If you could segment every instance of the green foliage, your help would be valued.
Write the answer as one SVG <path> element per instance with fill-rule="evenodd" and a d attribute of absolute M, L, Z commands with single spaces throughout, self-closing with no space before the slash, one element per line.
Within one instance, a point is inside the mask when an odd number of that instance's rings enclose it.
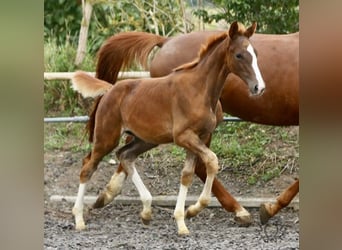
<path fill-rule="evenodd" d="M 92 55 L 94 55 L 106 38 L 114 34 L 125 31 L 143 31 L 165 35 L 170 35 L 180 31 L 183 27 L 181 4 L 179 0 L 164 1 L 142 0 L 130 0 L 112 1 L 92 0 L 93 10 L 88 35 L 90 43 L 88 46 Z M 81 1 L 51 0 L 44 0 L 44 37 L 45 41 L 50 37 L 56 37 L 56 41 L 58 45 L 65 43 L 66 40 L 71 40 L 72 43 L 77 42 L 82 16 L 82 8 Z"/>
<path fill-rule="evenodd" d="M 74 91 L 71 88 L 70 82 L 65 80 L 56 80 L 50 81 L 44 81 L 44 103 L 45 113 L 51 112 L 49 113 L 59 112 L 68 115 L 85 115 L 87 103 Z M 76 70 L 74 63 L 74 61 L 76 54 L 76 48 L 77 46 L 69 41 L 59 45 L 56 39 L 49 38 L 44 44 L 44 67 L 45 72 L 72 72 Z M 94 71 L 95 65 L 94 56 L 93 58 L 88 52 L 81 66 L 82 70 L 89 71 Z"/>
<path fill-rule="evenodd" d="M 237 20 L 247 25 L 257 20 L 258 25 L 258 32 L 263 33 L 271 33 L 278 34 L 295 32 L 299 30 L 299 0 L 257 0 L 253 1 L 235 0 L 212 0 L 211 3 L 218 9 L 214 11 L 213 8 L 208 6 L 204 9 L 193 10 L 194 15 L 203 18 L 204 23 L 210 23 L 213 21 L 217 22 L 222 19 L 230 23 Z"/>
<path fill-rule="evenodd" d="M 73 39 L 77 39 L 79 31 L 82 18 L 82 6 L 78 1 L 74 0 L 44 0 L 44 38 L 45 40 L 51 37 L 55 37 L 57 44 L 63 44 L 67 40 Z"/>

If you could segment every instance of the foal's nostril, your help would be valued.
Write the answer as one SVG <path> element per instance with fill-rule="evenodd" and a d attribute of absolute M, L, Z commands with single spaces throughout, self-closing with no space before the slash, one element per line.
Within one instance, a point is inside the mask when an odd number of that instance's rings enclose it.
<path fill-rule="evenodd" d="M 258 85 L 255 85 L 254 90 L 255 93 L 259 92 L 258 91 Z"/>

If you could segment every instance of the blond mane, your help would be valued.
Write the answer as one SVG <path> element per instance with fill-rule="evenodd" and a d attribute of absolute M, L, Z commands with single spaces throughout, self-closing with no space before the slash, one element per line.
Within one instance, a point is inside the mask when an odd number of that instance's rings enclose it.
<path fill-rule="evenodd" d="M 205 44 L 202 44 L 197 57 L 191 62 L 183 64 L 173 70 L 174 71 L 179 71 L 184 69 L 188 69 L 192 68 L 198 64 L 200 60 L 204 57 L 211 48 L 217 45 L 217 43 L 218 43 L 224 40 L 228 35 L 228 33 L 227 32 L 223 32 L 223 33 L 209 37 Z"/>

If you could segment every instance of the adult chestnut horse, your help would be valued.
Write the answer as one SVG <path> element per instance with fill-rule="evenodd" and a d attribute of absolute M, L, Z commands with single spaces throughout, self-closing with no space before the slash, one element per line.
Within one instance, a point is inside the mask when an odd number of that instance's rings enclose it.
<path fill-rule="evenodd" d="M 254 33 L 256 28 L 256 23 L 247 29 L 241 24 L 234 21 L 227 33 L 222 33 L 209 39 L 208 43 L 201 49 L 197 58 L 191 62 L 178 67 L 167 77 L 123 80 L 114 85 L 81 72 L 77 72 L 73 78 L 73 87 L 85 97 L 99 97 L 90 116 L 88 127 L 93 144 L 91 152 L 85 157 L 80 175 L 80 182 L 78 194 L 73 210 L 77 229 L 81 230 L 85 228 L 83 216 L 83 202 L 86 186 L 102 158 L 118 146 L 123 130 L 134 136 L 132 140 L 117 151 L 117 156 L 125 172 L 130 176 L 138 191 L 143 204 L 141 215 L 143 222 L 148 223 L 151 219 L 151 208 L 152 196 L 143 183 L 135 168 L 134 162 L 140 154 L 149 150 L 159 145 L 173 142 L 186 150 L 186 160 L 181 175 L 181 182 L 174 214 L 178 228 L 178 234 L 183 235 L 190 233 L 185 224 L 185 217 L 195 216 L 209 204 L 211 197 L 212 184 L 219 168 L 217 156 L 206 145 L 217 125 L 217 109 L 225 80 L 230 73 L 238 75 L 246 84 L 251 94 L 258 96 L 264 91 L 265 85 L 257 63 L 257 57 L 249 39 Z M 192 181 L 196 157 L 201 159 L 205 166 L 207 177 L 202 191 L 197 202 L 185 211 L 185 201 L 188 188 Z M 95 204 L 104 205 L 109 202 L 120 192 L 122 185 L 118 186 L 122 180 L 120 176 L 114 174 L 105 191 L 99 198 Z"/>
<path fill-rule="evenodd" d="M 246 87 L 242 84 L 240 79 L 233 74 L 229 75 L 224 86 L 220 99 L 224 112 L 237 116 L 247 121 L 270 125 L 299 125 L 299 32 L 293 34 L 281 35 L 255 34 L 251 39 L 258 54 L 259 65 L 267 86 L 267 91 L 257 99 L 250 96 Z M 114 84 L 117 79 L 119 71 L 130 66 L 134 60 L 147 67 L 147 59 L 152 50 L 156 46 L 160 47 L 150 64 L 150 73 L 152 77 L 164 76 L 170 73 L 174 68 L 195 58 L 201 45 L 211 36 L 223 31 L 207 31 L 205 32 L 194 32 L 169 38 L 142 32 L 130 32 L 120 33 L 109 38 L 99 50 L 96 74 L 99 79 L 105 80 Z M 212 191 L 222 205 L 227 211 L 235 213 L 237 222 L 247 225 L 252 221 L 249 214 L 239 212 L 243 211 L 242 206 L 229 193 L 217 179 L 215 179 Z M 291 187 L 278 197 L 276 204 L 262 204 L 261 211 L 261 221 L 264 223 L 282 208 L 288 205 L 299 189 L 298 179 Z M 195 172 L 203 182 L 206 178 L 205 169 L 202 162 L 198 161 Z M 116 173 L 120 173 L 123 169 L 119 166 Z"/>

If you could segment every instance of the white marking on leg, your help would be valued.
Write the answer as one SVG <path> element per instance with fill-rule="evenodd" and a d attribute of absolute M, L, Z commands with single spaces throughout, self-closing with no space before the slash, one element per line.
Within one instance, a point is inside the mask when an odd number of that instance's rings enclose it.
<path fill-rule="evenodd" d="M 174 216 L 177 224 L 178 230 L 178 234 L 182 235 L 186 234 L 190 234 L 189 233 L 188 227 L 187 229 L 184 219 L 185 215 L 184 209 L 185 211 L 185 203 L 188 189 L 189 188 L 181 184 L 180 186 L 179 193 L 177 199 L 176 206 L 174 212 Z"/>
<path fill-rule="evenodd" d="M 142 214 L 143 219 L 149 220 L 151 216 L 151 212 L 152 196 L 151 194 L 146 187 L 143 182 L 134 165 L 133 164 L 133 168 L 132 181 L 138 190 L 143 206 L 143 210 L 141 216 Z"/>
<path fill-rule="evenodd" d="M 188 213 L 190 216 L 194 216 L 198 214 L 200 212 L 210 203 L 211 199 L 211 192 L 214 179 L 219 167 L 218 166 L 218 159 L 216 155 L 210 150 L 206 148 L 206 152 L 203 158 L 203 162 L 205 162 L 207 168 L 211 166 L 213 168 L 208 174 L 208 170 L 207 173 L 207 177 L 202 191 L 196 203 L 188 208 Z"/>
<path fill-rule="evenodd" d="M 211 192 L 213 183 L 215 176 L 218 171 L 219 168 L 218 163 L 218 159 L 215 153 L 214 153 L 209 149 L 208 148 L 206 153 L 208 158 L 207 166 L 207 170 L 210 166 L 212 169 L 208 174 L 208 170 L 207 173 L 207 177 L 205 182 L 204 187 L 201 194 L 199 198 L 199 200 L 202 200 L 202 204 L 207 205 L 208 205 L 211 199 Z"/>
<path fill-rule="evenodd" d="M 85 229 L 85 225 L 83 217 L 84 197 L 85 192 L 86 188 L 86 183 L 80 183 L 77 196 L 72 212 L 75 217 L 75 221 L 76 227 L 77 230 L 81 230 Z"/>
<path fill-rule="evenodd" d="M 109 195 L 112 200 L 114 198 L 121 192 L 123 184 L 126 178 L 126 174 L 124 171 L 118 172 L 120 173 L 115 172 L 108 184 L 107 187 L 108 192 L 110 192 L 111 193 Z"/>
<path fill-rule="evenodd" d="M 247 51 L 251 54 L 252 58 L 252 68 L 253 68 L 256 75 L 256 78 L 258 82 L 258 93 L 260 93 L 265 87 L 265 83 L 261 74 L 259 67 L 258 68 L 257 58 L 253 48 L 251 44 L 249 44 L 247 48 Z"/>

